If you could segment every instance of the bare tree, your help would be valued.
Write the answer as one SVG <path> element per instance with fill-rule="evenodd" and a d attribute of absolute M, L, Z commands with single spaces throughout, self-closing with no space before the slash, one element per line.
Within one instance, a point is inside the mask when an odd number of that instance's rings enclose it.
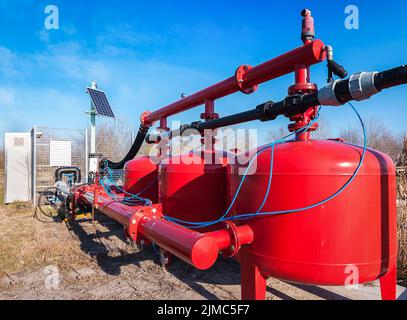
<path fill-rule="evenodd" d="M 407 133 L 404 133 L 402 138 L 403 144 L 403 150 L 399 158 L 399 162 L 398 165 L 403 166 L 407 166 Z"/>
<path fill-rule="evenodd" d="M 4 147 L 0 146 L 0 170 L 4 170 L 5 162 L 5 156 Z"/>
<path fill-rule="evenodd" d="M 369 118 L 365 120 L 365 125 L 367 133 L 368 147 L 382 152 L 389 155 L 396 163 L 397 165 L 401 165 L 407 162 L 407 135 L 401 136 L 399 137 L 386 127 L 380 119 L 374 118 Z M 346 129 L 345 129 L 340 132 L 340 137 L 348 142 L 361 145 L 363 144 L 363 134 L 359 126 L 352 126 Z M 331 136 L 330 126 L 328 120 L 322 115 L 318 121 L 319 126 L 317 130 L 311 133 L 313 139 L 325 139 Z M 267 138 L 267 142 L 275 141 L 285 136 L 290 132 L 282 126 L 268 132 Z"/>
<path fill-rule="evenodd" d="M 97 129 L 96 142 L 96 149 L 97 153 L 103 154 L 103 157 L 107 158 L 113 161 L 120 161 L 127 153 L 129 151 L 135 137 L 133 136 L 132 131 L 130 127 L 127 123 L 125 119 L 117 119 L 117 120 L 99 125 Z M 139 155 L 148 155 L 150 150 L 153 146 L 144 143 L 139 151 Z M 135 131 L 134 134 L 138 134 Z"/>
<path fill-rule="evenodd" d="M 320 116 L 320 117 L 317 122 L 318 124 L 318 128 L 314 131 L 311 134 L 312 138 L 315 139 L 326 139 L 331 137 L 331 132 L 329 123 L 325 116 Z M 290 133 L 287 128 L 288 127 L 280 127 L 269 131 L 266 138 L 267 142 L 270 142 L 278 140 L 286 136 Z"/>
<path fill-rule="evenodd" d="M 283 127 L 278 127 L 278 128 L 270 130 L 267 134 L 266 140 L 267 142 L 268 143 L 279 140 L 280 139 L 289 134 L 288 129 Z"/>
<path fill-rule="evenodd" d="M 403 138 L 397 136 L 387 128 L 381 120 L 377 118 L 369 118 L 364 121 L 366 129 L 367 137 L 367 141 L 368 147 L 382 152 L 389 155 L 393 160 L 396 160 L 402 152 L 403 148 Z M 353 126 L 341 131 L 340 136 L 342 138 L 348 142 L 361 145 L 363 144 L 363 134 L 359 126 Z"/>
<path fill-rule="evenodd" d="M 332 138 L 331 126 L 328 120 L 325 116 L 326 115 L 321 115 L 318 120 L 317 122 L 318 124 L 318 128 L 314 131 L 311 134 L 313 139 L 325 139 Z"/>

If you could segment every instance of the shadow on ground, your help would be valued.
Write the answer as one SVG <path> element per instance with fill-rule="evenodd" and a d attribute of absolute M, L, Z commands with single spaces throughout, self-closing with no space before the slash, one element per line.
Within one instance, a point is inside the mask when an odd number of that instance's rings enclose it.
<path fill-rule="evenodd" d="M 70 231 L 79 239 L 81 250 L 90 256 L 94 258 L 101 270 L 108 275 L 116 276 L 120 276 L 122 267 L 130 265 L 134 265 L 141 268 L 140 263 L 147 260 L 151 260 L 158 264 L 160 263 L 156 251 L 150 246 L 141 251 L 131 245 L 126 238 L 125 233 L 121 225 L 103 215 L 98 214 L 96 218 L 96 225 L 93 225 L 91 220 L 82 220 L 67 224 Z M 205 298 L 211 300 L 219 300 L 218 295 L 206 288 L 204 284 L 212 285 L 219 289 L 226 286 L 240 285 L 240 269 L 239 264 L 236 260 L 230 259 L 219 259 L 211 269 L 203 271 L 198 270 L 186 263 L 174 257 L 171 263 L 166 267 L 166 271 L 178 279 Z M 348 300 L 348 298 L 319 287 L 314 286 L 286 283 L 289 285 L 314 295 L 320 298 L 332 300 Z M 273 287 L 268 286 L 267 291 L 274 296 L 280 299 L 287 300 L 295 300 L 295 298 Z M 236 299 L 240 299 L 240 292 L 231 295 Z"/>

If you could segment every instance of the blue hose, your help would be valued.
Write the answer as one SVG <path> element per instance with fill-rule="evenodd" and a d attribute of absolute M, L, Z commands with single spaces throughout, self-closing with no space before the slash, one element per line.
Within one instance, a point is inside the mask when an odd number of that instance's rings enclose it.
<path fill-rule="evenodd" d="M 113 171 L 106 166 L 105 170 L 107 174 L 105 177 L 107 181 L 106 183 L 104 179 L 100 178 L 99 181 L 100 184 L 106 193 L 112 200 L 117 202 L 121 202 L 128 205 L 145 205 L 152 206 L 151 200 L 140 197 L 140 193 L 138 194 L 133 194 L 126 191 L 121 188 L 114 182 L 113 175 Z M 112 185 L 118 190 L 128 196 L 120 196 L 113 192 L 111 187 Z"/>
<path fill-rule="evenodd" d="M 177 223 L 188 225 L 187 228 L 201 228 L 213 225 L 223 221 L 232 220 L 243 220 L 252 218 L 258 216 L 266 216 L 286 214 L 309 210 L 322 205 L 332 200 L 344 191 L 352 182 L 358 174 L 366 156 L 367 148 L 367 135 L 365 126 L 362 118 L 354 106 L 348 101 L 349 105 L 357 115 L 363 130 L 364 138 L 364 143 L 362 155 L 359 163 L 351 178 L 339 190 L 329 197 L 312 205 L 295 209 L 266 212 L 260 212 L 263 208 L 265 203 L 268 198 L 272 181 L 274 149 L 275 145 L 280 143 L 293 141 L 294 139 L 288 141 L 284 139 L 292 135 L 291 134 L 283 138 L 283 141 L 279 140 L 268 145 L 261 149 L 250 162 L 248 168 L 249 168 L 256 157 L 269 148 L 272 148 L 270 167 L 270 176 L 267 188 L 262 204 L 255 213 L 241 214 L 231 217 L 226 217 L 233 206 L 236 200 L 247 174 L 248 170 L 247 168 L 233 198 L 231 204 L 225 214 L 217 220 L 204 222 L 191 222 L 169 217 L 166 217 L 167 220 Z M 300 134 L 305 132 L 319 116 L 319 112 L 317 116 L 308 126 L 299 130 L 293 134 Z"/>
<path fill-rule="evenodd" d="M 271 159 L 271 163 L 273 163 L 274 151 L 274 145 L 288 142 L 295 141 L 295 136 L 304 134 L 319 118 L 320 114 L 320 108 L 317 114 L 313 120 L 306 126 L 280 139 L 269 144 L 258 150 L 254 157 L 250 160 L 234 196 L 231 203 L 226 211 L 219 219 L 211 221 L 201 222 L 191 222 L 171 217 L 166 216 L 165 218 L 169 221 L 179 224 L 191 225 L 189 228 L 200 228 L 210 226 L 229 219 L 225 218 L 230 212 L 234 205 L 240 192 L 249 171 L 253 163 L 257 158 L 261 154 L 270 148 L 272 148 L 273 152 Z M 271 173 L 270 171 L 269 185 L 271 185 L 272 175 L 272 166 L 270 167 Z M 267 199 L 266 196 L 263 204 L 259 207 L 258 211 L 260 211 Z M 291 137 L 294 137 L 288 141 L 287 139 Z"/>
<path fill-rule="evenodd" d="M 284 137 L 269 144 L 258 150 L 254 157 L 250 160 L 231 202 L 225 213 L 218 219 L 210 221 L 200 222 L 191 222 L 167 216 L 164 218 L 171 222 L 187 227 L 191 229 L 208 227 L 219 223 L 223 221 L 238 220 L 244 220 L 259 216 L 266 216 L 286 214 L 309 210 L 329 202 L 340 194 L 351 184 L 358 174 L 366 156 L 367 148 L 367 135 L 364 123 L 360 115 L 354 106 L 348 101 L 349 105 L 357 115 L 363 130 L 364 138 L 364 143 L 362 155 L 359 164 L 351 177 L 339 190 L 329 197 L 314 204 L 300 208 L 295 209 L 266 212 L 261 212 L 269 196 L 272 182 L 274 162 L 275 146 L 279 144 L 295 141 L 295 137 L 303 134 L 319 119 L 321 107 L 314 119 L 306 126 Z M 268 183 L 264 197 L 261 204 L 255 213 L 241 214 L 231 217 L 227 217 L 237 200 L 237 198 L 246 179 L 248 173 L 253 163 L 259 155 L 268 150 L 271 149 L 270 162 L 270 171 Z M 139 204 L 152 206 L 151 200 L 140 197 L 141 193 L 135 194 L 127 192 L 114 183 L 111 169 L 105 166 L 109 184 L 100 179 L 100 184 L 111 199 L 118 202 L 131 205 Z M 112 191 L 111 185 L 129 197 L 119 196 Z"/>

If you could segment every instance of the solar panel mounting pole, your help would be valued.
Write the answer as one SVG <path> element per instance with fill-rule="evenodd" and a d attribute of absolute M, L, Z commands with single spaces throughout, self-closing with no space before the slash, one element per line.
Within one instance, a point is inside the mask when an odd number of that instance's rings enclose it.
<path fill-rule="evenodd" d="M 90 140 L 90 151 L 89 168 L 89 172 L 96 173 L 98 170 L 98 158 L 103 156 L 96 153 L 96 116 L 102 116 L 111 118 L 115 118 L 115 116 L 108 100 L 104 91 L 98 90 L 96 82 L 92 82 L 91 87 L 88 87 L 86 91 L 90 96 L 91 100 L 91 109 L 88 113 L 91 117 Z"/>
<path fill-rule="evenodd" d="M 93 102 L 91 102 L 91 106 L 90 115 L 91 119 L 90 136 L 90 152 L 91 156 L 89 159 L 89 171 L 95 173 L 96 173 L 98 169 L 97 166 L 97 158 L 95 157 L 96 151 L 96 116 L 97 114 L 96 109 Z M 96 90 L 97 88 L 97 84 L 94 80 L 91 85 L 91 88 Z"/>

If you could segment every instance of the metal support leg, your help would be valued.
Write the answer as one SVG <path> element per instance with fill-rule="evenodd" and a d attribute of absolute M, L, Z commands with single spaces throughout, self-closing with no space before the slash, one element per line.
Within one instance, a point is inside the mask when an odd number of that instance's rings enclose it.
<path fill-rule="evenodd" d="M 96 210 L 98 209 L 97 204 L 97 190 L 95 187 L 94 192 L 93 202 L 92 209 L 92 224 L 94 228 L 94 232 L 96 235 L 96 231 L 95 214 Z"/>
<path fill-rule="evenodd" d="M 266 295 L 266 278 L 262 276 L 257 266 L 251 264 L 245 263 L 241 263 L 241 296 L 242 300 L 264 300 Z"/>
<path fill-rule="evenodd" d="M 77 196 L 76 192 L 74 192 L 72 200 L 72 208 L 71 217 L 71 221 L 75 221 L 76 217 L 76 210 Z"/>
<path fill-rule="evenodd" d="M 397 271 L 397 266 L 395 265 L 394 264 L 384 276 L 380 278 L 380 284 L 381 294 L 382 300 L 396 300 L 396 293 Z"/>

